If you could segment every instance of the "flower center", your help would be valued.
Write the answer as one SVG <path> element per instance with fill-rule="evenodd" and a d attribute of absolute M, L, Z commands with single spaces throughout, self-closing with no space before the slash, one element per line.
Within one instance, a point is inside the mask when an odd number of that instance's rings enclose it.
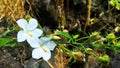
<path fill-rule="evenodd" d="M 45 52 L 49 51 L 45 48 L 43 48 L 43 51 Z"/>
<path fill-rule="evenodd" d="M 32 37 L 33 37 L 33 34 L 28 31 L 26 31 L 29 36 Z"/>
<path fill-rule="evenodd" d="M 42 43 L 40 46 L 43 50 L 44 52 L 48 52 L 48 49 L 44 47 L 43 47 Z"/>

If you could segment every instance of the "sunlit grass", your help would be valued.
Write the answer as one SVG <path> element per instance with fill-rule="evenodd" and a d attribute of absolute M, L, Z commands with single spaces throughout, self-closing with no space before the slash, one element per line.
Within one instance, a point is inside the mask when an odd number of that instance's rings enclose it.
<path fill-rule="evenodd" d="M 10 20 L 16 21 L 16 20 L 24 17 L 25 13 L 24 5 L 25 1 L 26 0 L 0 0 L 0 19 L 4 18 L 2 17 L 7 17 L 8 22 Z"/>

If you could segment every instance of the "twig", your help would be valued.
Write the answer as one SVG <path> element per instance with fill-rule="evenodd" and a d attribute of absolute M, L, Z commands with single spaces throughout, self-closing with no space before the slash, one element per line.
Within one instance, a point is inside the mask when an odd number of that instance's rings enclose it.
<path fill-rule="evenodd" d="M 89 21 L 90 17 L 91 5 L 91 0 L 88 0 L 87 11 L 87 15 L 85 24 L 84 29 L 84 31 L 86 31 L 86 27 L 90 25 Z"/>
<path fill-rule="evenodd" d="M 46 61 L 51 68 L 54 68 L 52 64 L 48 61 Z"/>

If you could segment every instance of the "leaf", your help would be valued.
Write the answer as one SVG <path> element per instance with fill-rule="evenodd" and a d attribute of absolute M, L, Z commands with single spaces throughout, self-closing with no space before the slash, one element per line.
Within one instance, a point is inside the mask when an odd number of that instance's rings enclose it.
<path fill-rule="evenodd" d="M 61 31 L 59 32 L 58 33 L 58 34 L 67 38 L 71 40 L 73 39 L 71 35 L 67 33 Z"/>
<path fill-rule="evenodd" d="M 15 39 L 11 38 L 0 38 L 0 47 L 3 46 L 4 46 L 10 42 L 11 42 Z"/>
<path fill-rule="evenodd" d="M 74 37 L 72 38 L 77 39 L 79 36 L 79 34 L 77 34 L 72 36 Z"/>
<path fill-rule="evenodd" d="M 92 44 L 93 46 L 98 47 L 103 46 L 99 44 L 93 42 Z"/>
<path fill-rule="evenodd" d="M 120 48 L 120 42 L 118 42 L 115 46 Z"/>
<path fill-rule="evenodd" d="M 120 10 L 120 4 L 117 4 L 116 7 L 117 10 Z"/>

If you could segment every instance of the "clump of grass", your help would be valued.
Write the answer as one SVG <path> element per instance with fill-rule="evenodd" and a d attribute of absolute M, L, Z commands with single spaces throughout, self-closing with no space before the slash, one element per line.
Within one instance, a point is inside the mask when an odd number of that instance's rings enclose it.
<path fill-rule="evenodd" d="M 4 18 L 2 17 L 7 17 L 8 22 L 10 20 L 11 20 L 15 21 L 20 18 L 23 18 L 25 14 L 24 5 L 25 1 L 23 0 L 0 0 L 0 10 L 1 8 L 0 13 L 0 19 Z"/>

